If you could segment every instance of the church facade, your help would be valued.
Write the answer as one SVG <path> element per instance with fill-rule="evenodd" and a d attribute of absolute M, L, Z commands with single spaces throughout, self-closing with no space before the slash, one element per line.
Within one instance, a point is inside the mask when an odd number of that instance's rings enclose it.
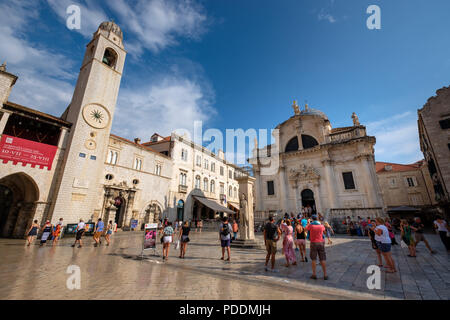
<path fill-rule="evenodd" d="M 263 218 L 270 214 L 277 214 L 292 213 L 296 214 L 301 211 L 303 207 L 308 207 L 332 220 L 339 220 L 347 216 L 355 217 L 359 216 L 372 217 L 384 215 L 384 206 L 381 191 L 377 181 L 374 156 L 375 137 L 367 135 L 365 126 L 360 124 L 357 116 L 353 114 L 353 126 L 338 128 L 332 128 L 330 121 L 325 114 L 306 105 L 303 110 L 294 102 L 293 106 L 295 114 L 290 118 L 277 126 L 278 138 L 276 143 L 262 148 L 256 148 L 249 162 L 253 165 L 256 181 L 256 215 Z M 278 166 L 273 170 L 274 163 Z"/>

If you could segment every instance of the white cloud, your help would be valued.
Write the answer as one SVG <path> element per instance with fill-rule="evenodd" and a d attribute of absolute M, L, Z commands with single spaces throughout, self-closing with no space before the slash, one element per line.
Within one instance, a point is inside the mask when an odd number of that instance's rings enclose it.
<path fill-rule="evenodd" d="M 420 150 L 417 121 L 417 117 L 415 113 L 411 112 L 404 112 L 406 113 L 399 114 L 377 121 L 372 122 L 367 124 L 367 130 L 368 134 L 376 137 L 375 156 L 377 161 L 400 163 L 406 164 L 415 162 L 423 158 L 423 155 Z"/>
<path fill-rule="evenodd" d="M 73 62 L 61 55 L 47 49 L 41 48 L 27 39 L 24 35 L 29 27 L 39 16 L 35 1 L 11 1 L 0 4 L 0 12 L 2 12 L 2 19 L 0 19 L 0 51 L 0 59 L 8 61 L 8 71 L 18 75 L 19 79 L 13 89 L 10 100 L 34 108 L 38 108 L 45 112 L 57 112 L 64 108 L 70 100 L 72 87 L 66 80 L 74 80 L 74 75 L 70 72 Z"/>
<path fill-rule="evenodd" d="M 97 30 L 98 26 L 103 22 L 109 20 L 107 15 L 103 9 L 98 5 L 98 2 L 90 0 L 84 1 L 60 0 L 47 0 L 48 4 L 55 12 L 59 17 L 61 21 L 65 27 L 68 16 L 66 12 L 67 8 L 71 5 L 76 5 L 80 7 L 81 21 L 81 28 L 78 30 L 76 29 L 72 30 L 78 32 L 87 38 L 91 38 L 93 33 Z"/>
<path fill-rule="evenodd" d="M 213 98 L 208 92 L 208 90 L 192 80 L 175 76 L 166 76 L 161 79 L 149 85 L 141 87 L 125 88 L 120 93 L 113 126 L 113 131 L 118 134 L 130 138 L 139 137 L 144 141 L 148 141 L 151 135 L 155 132 L 165 136 L 170 135 L 172 131 L 179 129 L 188 129 L 193 137 L 193 133 L 194 121 L 201 121 L 205 123 L 209 120 L 217 113 L 212 106 Z"/>
<path fill-rule="evenodd" d="M 332 14 L 322 12 L 320 14 L 319 12 L 318 19 L 319 21 L 326 20 L 331 23 L 335 23 L 337 21 L 336 18 L 331 15 Z"/>
<path fill-rule="evenodd" d="M 119 17 L 121 23 L 138 39 L 129 43 L 129 50 L 139 55 L 145 49 L 149 49 L 156 52 L 168 46 L 177 44 L 176 37 L 184 37 L 193 39 L 197 39 L 205 32 L 205 23 L 207 18 L 201 6 L 192 1 L 186 0 L 150 0 L 134 0 L 129 4 L 122 0 L 118 0 L 107 3 Z"/>

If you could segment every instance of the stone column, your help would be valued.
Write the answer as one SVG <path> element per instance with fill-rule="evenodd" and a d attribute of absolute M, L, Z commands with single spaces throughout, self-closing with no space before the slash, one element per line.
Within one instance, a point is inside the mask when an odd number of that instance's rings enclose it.
<path fill-rule="evenodd" d="M 261 185 L 261 181 L 260 170 L 255 170 L 255 176 L 256 180 L 255 185 L 255 192 L 256 192 L 255 196 L 256 206 L 255 210 L 257 211 L 261 211 L 263 210 L 263 206 L 262 201 L 263 197 Z"/>
<path fill-rule="evenodd" d="M 253 206 L 254 200 L 253 189 L 253 185 L 256 179 L 252 177 L 248 176 L 245 176 L 237 178 L 239 185 L 239 194 L 245 198 L 243 200 L 241 197 L 240 204 L 242 214 L 245 209 L 248 222 L 248 228 L 245 228 L 241 222 L 240 231 L 240 236 L 239 240 L 246 242 L 251 241 L 252 245 L 255 239 L 254 228 L 254 217 Z M 243 246 L 247 246 L 244 243 Z M 245 204 L 245 208 L 243 207 Z"/>
<path fill-rule="evenodd" d="M 331 161 L 329 160 L 325 160 L 321 163 L 323 163 L 325 178 L 325 183 L 326 183 L 329 202 L 329 207 L 332 208 L 336 208 L 339 206 L 338 201 L 335 190 L 336 186 L 336 183 L 334 173 L 331 166 Z"/>
<path fill-rule="evenodd" d="M 123 226 L 124 226 L 128 228 L 131 226 L 131 222 L 132 214 L 134 203 L 135 192 L 133 191 L 129 191 L 129 195 L 127 200 L 127 205 L 124 217 Z"/>
<path fill-rule="evenodd" d="M 377 207 L 376 199 L 377 199 L 376 189 L 374 187 L 373 183 L 371 183 L 372 179 L 370 171 L 370 160 L 371 159 L 366 156 L 362 156 L 360 157 L 361 163 L 361 167 L 364 181 L 359 181 L 359 183 L 363 182 L 367 196 L 368 200 L 368 207 Z"/>
<path fill-rule="evenodd" d="M 288 212 L 288 198 L 286 184 L 285 168 L 284 166 L 280 166 L 279 176 L 280 178 L 280 206 L 284 212 Z"/>
<path fill-rule="evenodd" d="M 4 130 L 10 115 L 11 115 L 11 113 L 6 111 L 7 110 L 2 110 L 3 114 L 2 118 L 0 120 L 0 134 L 4 134 L 3 133 Z"/>
<path fill-rule="evenodd" d="M 298 184 L 296 180 L 295 182 L 294 180 L 293 185 L 295 196 L 295 210 L 294 214 L 298 214 L 301 208 L 299 208 L 299 195 Z"/>
<path fill-rule="evenodd" d="M 319 187 L 319 183 L 317 182 L 318 183 L 314 183 L 313 188 L 314 196 L 316 207 L 317 214 L 318 213 L 322 213 L 320 214 L 324 215 L 324 212 L 322 212 L 322 207 Z"/>

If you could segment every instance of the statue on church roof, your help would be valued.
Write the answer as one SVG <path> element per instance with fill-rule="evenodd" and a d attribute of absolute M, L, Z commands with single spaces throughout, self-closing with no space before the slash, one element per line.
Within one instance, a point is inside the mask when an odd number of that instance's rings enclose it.
<path fill-rule="evenodd" d="M 0 71 L 2 71 L 6 72 L 6 60 L 0 67 Z"/>
<path fill-rule="evenodd" d="M 355 112 L 353 112 L 352 117 L 353 121 L 353 125 L 355 126 L 359 126 L 360 124 L 359 119 Z"/>
<path fill-rule="evenodd" d="M 300 114 L 300 110 L 296 100 L 294 100 L 292 107 L 293 107 L 295 115 L 299 115 Z"/>

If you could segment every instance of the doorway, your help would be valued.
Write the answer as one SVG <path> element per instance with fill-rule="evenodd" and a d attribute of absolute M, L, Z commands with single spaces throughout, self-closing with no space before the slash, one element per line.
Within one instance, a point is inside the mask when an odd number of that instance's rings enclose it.
<path fill-rule="evenodd" d="M 180 221 L 184 221 L 184 202 L 183 200 L 179 200 L 177 206 L 177 220 Z"/>
<path fill-rule="evenodd" d="M 0 237 L 13 238 L 23 238 L 29 226 L 31 226 L 35 211 L 35 204 L 39 198 L 39 194 L 37 186 L 32 178 L 23 173 L 18 173 L 0 179 Z"/>
<path fill-rule="evenodd" d="M 116 197 L 114 201 L 114 206 L 117 208 L 115 218 L 115 223 L 117 224 L 117 228 L 123 228 L 125 209 L 126 207 L 124 198 L 119 196 L 120 197 Z"/>
<path fill-rule="evenodd" d="M 316 207 L 315 203 L 314 194 L 312 190 L 308 189 L 304 189 L 301 193 L 302 206 L 306 208 L 310 207 L 312 210 L 312 214 L 315 214 L 316 212 Z"/>

